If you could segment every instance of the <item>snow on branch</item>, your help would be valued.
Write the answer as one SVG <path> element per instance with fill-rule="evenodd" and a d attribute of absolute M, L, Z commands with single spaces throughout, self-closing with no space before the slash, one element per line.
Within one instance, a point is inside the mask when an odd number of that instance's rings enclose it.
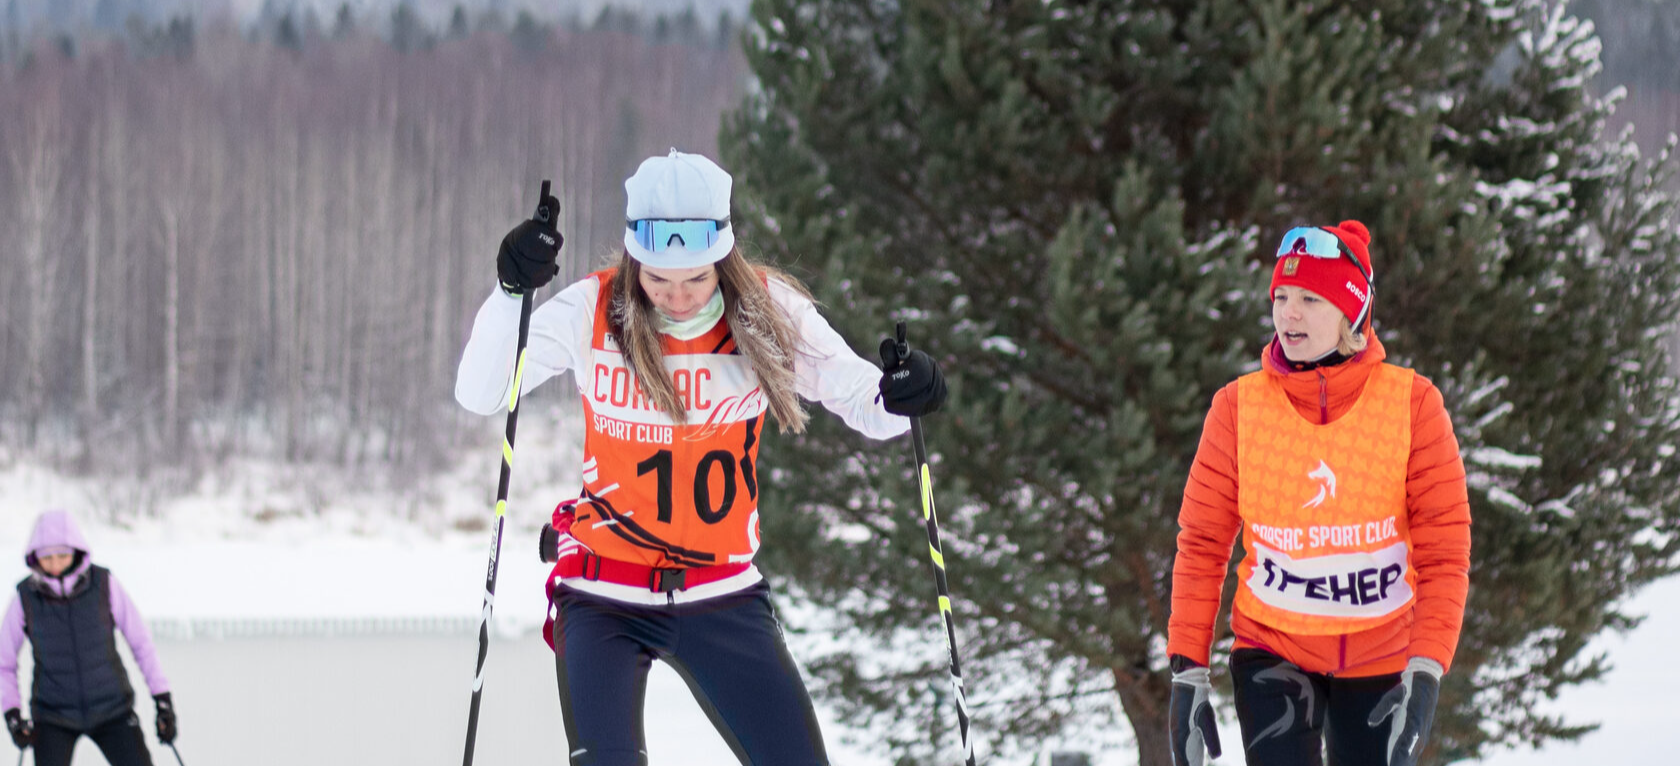
<path fill-rule="evenodd" d="M 1497 447 L 1482 446 L 1468 451 L 1465 455 L 1466 459 L 1477 464 L 1494 468 L 1504 468 L 1520 470 L 1530 470 L 1540 467 L 1542 463 L 1542 458 L 1538 456 L 1524 455 L 1518 455 Z"/>
<path fill-rule="evenodd" d="M 1567 196 L 1570 191 L 1570 183 L 1566 181 L 1547 182 L 1543 179 L 1536 181 L 1525 179 L 1513 179 L 1499 184 L 1491 184 L 1484 182 L 1476 182 L 1476 192 L 1486 198 L 1497 199 L 1508 206 L 1514 206 L 1520 202 L 1536 202 L 1549 206 L 1556 205 L 1559 199 Z"/>

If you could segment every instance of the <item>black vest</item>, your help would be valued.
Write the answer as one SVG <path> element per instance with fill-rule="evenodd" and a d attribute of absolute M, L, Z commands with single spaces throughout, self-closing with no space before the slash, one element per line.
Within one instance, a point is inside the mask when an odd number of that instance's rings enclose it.
<path fill-rule="evenodd" d="M 77 581 L 66 596 L 58 596 L 31 578 L 25 578 L 17 587 L 24 614 L 24 631 L 31 641 L 34 663 L 31 707 L 34 718 L 84 732 L 133 711 L 134 694 L 116 646 L 114 618 L 111 611 L 108 569 L 93 565 Z"/>

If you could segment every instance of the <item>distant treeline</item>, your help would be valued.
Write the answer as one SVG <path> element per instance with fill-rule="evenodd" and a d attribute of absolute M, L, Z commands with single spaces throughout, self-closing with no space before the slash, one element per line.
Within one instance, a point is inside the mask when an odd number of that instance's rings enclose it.
<path fill-rule="evenodd" d="M 717 40 L 726 48 L 739 21 L 733 17 L 745 9 L 746 0 L 571 0 L 512 3 L 502 0 L 264 0 L 257 9 L 243 11 L 227 0 L 3 0 L 0 7 L 0 47 L 18 37 L 49 35 L 85 36 L 133 33 L 148 26 L 167 26 L 171 18 L 203 24 L 235 24 L 257 35 L 342 36 L 347 33 L 374 35 L 411 44 L 425 44 L 478 31 L 525 32 L 551 25 L 574 31 L 595 30 L 630 32 L 660 40 L 700 32 L 725 32 Z"/>
<path fill-rule="evenodd" d="M 0 447 L 74 460 L 86 467 L 195 463 L 230 452 L 304 459 L 421 465 L 448 456 L 465 423 L 451 399 L 455 367 L 474 312 L 493 287 L 495 247 L 504 231 L 534 208 L 539 180 L 554 179 L 561 202 L 567 277 L 579 275 L 615 251 L 622 232 L 623 180 L 641 159 L 673 146 L 714 154 L 720 116 L 738 102 L 747 76 L 738 46 L 679 19 L 650 27 L 618 24 L 611 13 L 587 30 L 525 22 L 374 36 L 354 27 L 277 23 L 252 29 L 179 20 L 115 35 L 11 41 L 0 85 Z"/>

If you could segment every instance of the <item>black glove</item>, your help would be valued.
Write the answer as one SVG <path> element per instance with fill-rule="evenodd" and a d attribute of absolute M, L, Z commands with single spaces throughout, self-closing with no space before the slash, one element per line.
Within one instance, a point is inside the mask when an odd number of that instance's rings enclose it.
<path fill-rule="evenodd" d="M 558 560 L 558 548 L 560 532 L 551 525 L 544 523 L 539 538 L 539 556 L 541 561 L 545 563 L 552 563 Z"/>
<path fill-rule="evenodd" d="M 171 744 L 178 734 L 176 714 L 172 702 L 171 693 L 166 692 L 153 696 L 156 703 L 156 729 L 159 742 L 166 745 Z"/>
<path fill-rule="evenodd" d="M 503 289 L 511 295 L 521 295 L 527 290 L 534 290 L 547 284 L 558 272 L 556 258 L 563 244 L 563 237 L 555 226 L 559 207 L 557 199 L 551 195 L 543 198 L 534 217 L 515 226 L 504 238 L 498 251 L 497 262 L 498 275 Z"/>
<path fill-rule="evenodd" d="M 3 713 L 7 728 L 16 747 L 21 750 L 29 748 L 33 744 L 34 728 L 31 722 L 22 718 L 19 708 L 14 707 L 7 710 Z"/>
<path fill-rule="evenodd" d="M 911 417 L 920 417 L 936 412 L 947 397 L 946 384 L 937 365 L 931 357 L 919 350 L 910 350 L 907 356 L 901 355 L 898 341 L 884 339 L 880 348 L 884 369 L 879 385 L 880 399 L 888 413 Z"/>
<path fill-rule="evenodd" d="M 1376 729 L 1388 717 L 1393 716 L 1387 747 L 1387 766 L 1412 766 L 1416 764 L 1425 746 L 1430 730 L 1439 692 L 1439 680 L 1444 670 L 1436 660 L 1413 656 L 1400 676 L 1400 683 L 1391 689 L 1380 699 L 1368 718 L 1368 725 Z"/>
<path fill-rule="evenodd" d="M 1209 669 L 1179 655 L 1173 655 L 1174 668 L 1169 709 L 1169 738 L 1174 766 L 1201 766 L 1210 758 L 1218 758 L 1222 753 L 1210 699 L 1211 691 Z"/>

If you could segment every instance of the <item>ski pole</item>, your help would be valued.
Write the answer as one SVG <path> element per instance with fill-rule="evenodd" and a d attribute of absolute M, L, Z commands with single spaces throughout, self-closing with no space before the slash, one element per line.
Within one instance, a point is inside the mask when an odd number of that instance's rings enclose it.
<path fill-rule="evenodd" d="M 494 522 L 479 633 L 479 646 L 476 672 L 474 677 L 463 764 L 469 766 L 473 763 L 476 734 L 489 641 L 488 629 L 492 613 L 497 579 L 499 551 L 503 530 L 510 479 L 519 403 L 533 301 L 532 290 L 523 293 L 517 341 L 515 366 L 511 383 Z M 534 219 L 539 221 L 553 223 L 558 210 L 549 210 L 550 181 L 543 180 Z"/>
<path fill-rule="evenodd" d="M 956 702 L 961 738 L 967 766 L 975 766 L 974 750 L 969 728 L 970 720 L 967 700 L 961 673 L 952 606 L 948 589 L 948 582 L 939 535 L 923 428 L 919 417 L 910 417 L 922 506 L 934 574 L 939 607 L 946 634 L 952 685 Z M 896 327 L 896 340 L 883 340 L 881 351 L 884 366 L 894 366 L 893 354 L 899 360 L 909 359 L 910 350 L 906 338 L 907 331 L 905 322 L 897 322 Z"/>
<path fill-rule="evenodd" d="M 168 745 L 174 754 L 177 760 L 178 766 L 184 766 L 184 762 L 183 762 L 179 752 L 173 742 L 169 742 Z"/>

